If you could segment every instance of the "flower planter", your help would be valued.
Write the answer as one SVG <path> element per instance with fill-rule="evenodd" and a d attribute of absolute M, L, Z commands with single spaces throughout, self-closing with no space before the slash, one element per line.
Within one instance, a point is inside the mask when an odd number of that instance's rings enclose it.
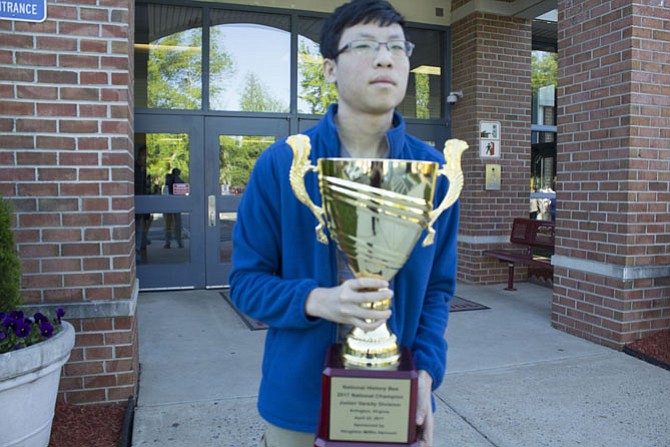
<path fill-rule="evenodd" d="M 3 447 L 48 447 L 59 382 L 61 369 L 68 359 L 75 340 L 75 332 L 72 325 L 63 321 L 61 330 L 53 337 L 26 348 L 0 355 L 0 430 Z"/>

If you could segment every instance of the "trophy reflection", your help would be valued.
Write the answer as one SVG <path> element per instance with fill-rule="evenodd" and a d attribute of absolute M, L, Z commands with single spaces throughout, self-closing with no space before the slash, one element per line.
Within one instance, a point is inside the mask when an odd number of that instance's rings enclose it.
<path fill-rule="evenodd" d="M 460 195 L 463 185 L 463 174 L 461 168 L 461 155 L 468 145 L 460 140 L 447 140 L 444 151 L 446 162 L 441 168 L 437 162 L 410 160 L 380 159 L 320 158 L 316 167 L 310 164 L 311 145 L 308 136 L 298 134 L 288 138 L 287 142 L 293 150 L 294 156 L 290 172 L 290 183 L 297 198 L 310 209 L 317 219 L 316 236 L 320 242 L 327 244 L 326 229 L 338 248 L 345 255 L 349 267 L 355 277 L 372 277 L 390 281 L 405 263 L 423 232 L 428 230 L 422 245 L 432 245 L 435 234 L 434 224 L 442 212 L 454 204 Z M 409 416 L 415 407 L 416 375 L 409 350 L 398 346 L 397 339 L 385 323 L 368 332 L 356 327 L 349 332 L 342 346 L 333 346 L 329 352 L 324 375 L 328 375 L 319 431 L 316 445 L 325 446 L 332 442 L 388 442 L 404 445 L 415 445 L 414 418 Z M 405 402 L 402 412 L 407 413 L 406 428 L 392 436 L 387 433 L 394 430 L 380 429 L 377 436 L 372 429 L 356 434 L 354 419 L 347 421 L 346 411 L 342 412 L 333 396 L 332 388 L 336 386 L 389 388 L 369 380 L 385 380 L 409 380 L 407 390 L 402 397 Z M 311 171 L 317 173 L 322 206 L 317 206 L 307 194 L 304 176 Z M 433 209 L 433 199 L 439 175 L 446 176 L 449 181 L 449 189 L 439 206 Z M 368 304 L 372 309 L 385 310 L 391 307 L 391 299 Z M 381 421 L 378 425 L 397 425 L 396 414 L 387 421 Z M 344 380 L 342 384 L 330 382 L 336 378 Z M 339 414 L 337 421 L 332 418 L 334 413 Z M 357 402 L 361 407 L 370 403 Z"/>

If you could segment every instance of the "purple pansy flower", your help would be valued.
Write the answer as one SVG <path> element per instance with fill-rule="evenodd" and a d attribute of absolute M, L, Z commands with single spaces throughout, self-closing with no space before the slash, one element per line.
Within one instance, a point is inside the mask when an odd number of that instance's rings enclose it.
<path fill-rule="evenodd" d="M 61 324 L 61 318 L 65 315 L 65 311 L 61 308 L 58 308 L 56 312 L 56 317 L 58 325 L 59 324 Z"/>
<path fill-rule="evenodd" d="M 20 338 L 25 338 L 30 334 L 31 330 L 31 321 L 28 319 L 24 319 L 22 320 L 15 320 L 15 326 L 14 330 L 17 337 Z"/>
<path fill-rule="evenodd" d="M 52 337 L 54 330 L 54 328 L 48 320 L 45 320 L 41 322 L 39 326 L 41 335 L 46 338 L 48 338 Z"/>
<path fill-rule="evenodd" d="M 24 311 L 0 312 L 0 354 L 21 349 L 31 345 L 51 338 L 56 332 L 60 330 L 62 323 L 61 319 L 65 313 L 63 309 L 59 308 L 56 312 L 56 317 L 51 318 L 49 313 L 45 314 L 37 312 L 30 318 L 25 316 Z"/>

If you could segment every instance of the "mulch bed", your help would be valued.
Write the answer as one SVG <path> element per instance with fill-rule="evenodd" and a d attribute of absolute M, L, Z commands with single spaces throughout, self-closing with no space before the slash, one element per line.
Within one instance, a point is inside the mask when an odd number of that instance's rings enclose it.
<path fill-rule="evenodd" d="M 61 402 L 57 402 L 53 421 L 49 447 L 119 447 L 122 443 L 122 436 L 126 404 L 112 404 L 80 406 Z"/>
<path fill-rule="evenodd" d="M 658 333 L 652 336 L 638 340 L 624 347 L 624 352 L 645 361 L 660 367 L 670 370 L 670 329 Z"/>

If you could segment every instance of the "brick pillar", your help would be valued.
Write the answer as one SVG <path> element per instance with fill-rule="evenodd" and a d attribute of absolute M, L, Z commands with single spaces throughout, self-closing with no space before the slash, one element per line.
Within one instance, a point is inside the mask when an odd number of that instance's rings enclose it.
<path fill-rule="evenodd" d="M 670 145 L 670 29 L 670 8 L 655 0 L 640 1 L 562 0 L 559 4 L 559 97 L 557 228 L 552 322 L 555 327 L 599 343 L 616 348 L 670 326 Z"/>
<path fill-rule="evenodd" d="M 111 402 L 125 399 L 136 392 L 137 375 L 136 282 L 134 247 L 132 39 L 134 17 L 133 2 L 129 0 L 100 0 L 91 3 L 66 0 L 48 4 L 48 19 L 40 24 L 0 19 L 0 194 L 12 202 L 17 214 L 15 233 L 23 267 L 22 290 L 28 306 L 41 309 L 65 307 L 66 317 L 77 331 L 75 348 L 63 371 L 59 398 L 76 403 Z"/>
<path fill-rule="evenodd" d="M 451 107 L 452 137 L 466 140 L 470 146 L 463 159 L 465 184 L 461 199 L 461 212 L 459 242 L 459 279 L 469 282 L 484 283 L 501 283 L 507 280 L 507 267 L 494 259 L 481 256 L 484 250 L 508 244 L 512 220 L 516 217 L 529 217 L 531 130 L 531 90 L 530 86 L 532 37 L 530 21 L 475 12 L 452 23 L 452 90 L 462 90 L 465 96 Z M 479 156 L 479 124 L 481 120 L 501 122 L 501 158 L 484 160 Z M 485 173 L 486 164 L 501 165 L 501 190 L 486 190 Z"/>

